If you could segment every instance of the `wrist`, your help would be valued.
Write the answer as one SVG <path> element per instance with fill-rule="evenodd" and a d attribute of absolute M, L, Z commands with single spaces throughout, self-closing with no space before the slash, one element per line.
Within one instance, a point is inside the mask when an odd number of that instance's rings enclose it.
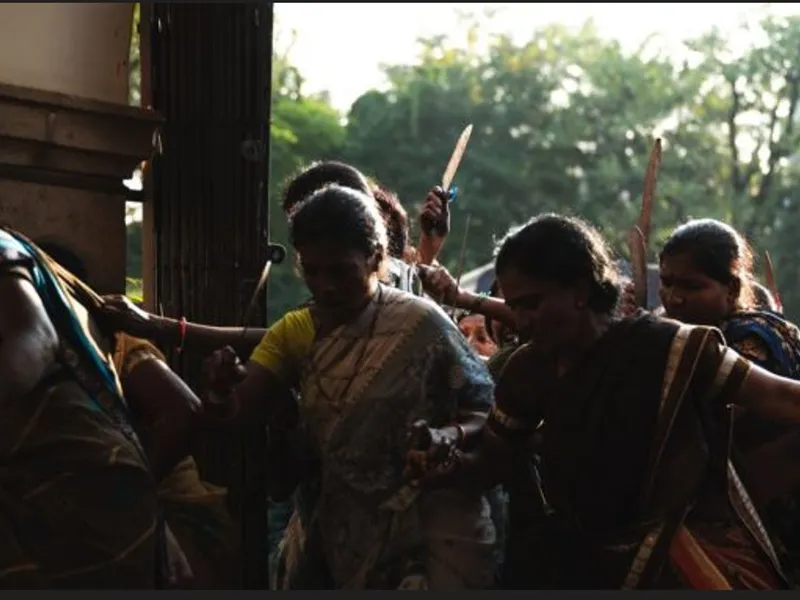
<path fill-rule="evenodd" d="M 456 296 L 456 308 L 467 310 L 471 312 L 477 312 L 480 307 L 483 303 L 483 296 L 459 289 Z"/>
<path fill-rule="evenodd" d="M 165 317 L 151 315 L 150 318 L 158 340 L 162 344 L 166 346 L 174 346 L 179 337 L 179 323 L 177 320 Z"/>

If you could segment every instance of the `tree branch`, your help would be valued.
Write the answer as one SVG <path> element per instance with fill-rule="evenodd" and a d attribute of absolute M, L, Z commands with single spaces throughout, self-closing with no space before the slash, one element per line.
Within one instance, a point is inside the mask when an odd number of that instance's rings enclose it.
<path fill-rule="evenodd" d="M 758 191 L 753 200 L 756 206 L 762 206 L 769 195 L 774 180 L 775 172 L 779 160 L 787 154 L 788 139 L 792 136 L 794 128 L 794 118 L 800 96 L 800 81 L 792 75 L 787 75 L 787 88 L 789 88 L 789 108 L 782 134 L 778 140 L 774 139 L 777 128 L 777 113 L 780 101 L 776 102 L 770 114 L 769 143 L 770 152 L 767 171 L 761 181 Z"/>
<path fill-rule="evenodd" d="M 728 130 L 728 141 L 731 154 L 732 163 L 731 174 L 731 182 L 732 188 L 737 194 L 742 192 L 745 187 L 742 180 L 738 149 L 736 145 L 736 140 L 738 136 L 738 130 L 735 122 L 740 110 L 740 97 L 735 87 L 735 78 L 726 79 L 730 86 L 732 96 L 730 109 L 727 120 Z"/>

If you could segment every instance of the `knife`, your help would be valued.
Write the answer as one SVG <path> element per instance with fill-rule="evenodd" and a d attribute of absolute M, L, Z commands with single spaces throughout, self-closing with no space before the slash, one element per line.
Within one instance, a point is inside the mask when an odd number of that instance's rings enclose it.
<path fill-rule="evenodd" d="M 442 176 L 442 189 L 447 196 L 446 201 L 448 203 L 455 197 L 450 188 L 466 149 L 473 129 L 473 124 L 468 124 L 459 137 Z M 444 236 L 446 227 L 445 221 L 447 218 L 447 208 L 445 205 L 445 213 L 437 220 L 430 219 L 423 217 L 422 225 L 426 233 L 432 233 L 440 236 Z"/>

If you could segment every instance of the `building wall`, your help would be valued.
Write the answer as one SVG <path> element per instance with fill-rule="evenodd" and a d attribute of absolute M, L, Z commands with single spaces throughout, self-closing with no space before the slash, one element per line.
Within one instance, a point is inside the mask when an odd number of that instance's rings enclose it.
<path fill-rule="evenodd" d="M 128 104 L 128 60 L 133 9 L 133 3 L 30 3 L 0 3 L 0 81 L 7 84 L 54 92 L 113 103 Z"/>
<path fill-rule="evenodd" d="M 13 122 L 0 123 L 0 221 L 35 239 L 45 238 L 66 246 L 85 261 L 93 283 L 100 292 L 123 292 L 125 283 L 125 200 L 121 181 L 129 176 L 138 160 L 126 158 L 130 150 L 121 148 L 130 142 L 110 128 L 103 115 L 128 104 L 129 54 L 133 4 L 45 3 L 0 3 L 0 85 L 61 95 L 34 101 L 37 111 L 32 111 L 11 92 L 0 100 L 0 107 Z M 106 192 L 62 181 L 55 182 L 47 174 L 73 170 L 79 158 L 85 173 L 107 179 Z M 63 112 L 73 98 L 91 101 L 91 107 Z M 108 191 L 119 175 L 119 192 Z M 69 129 L 75 123 L 80 123 L 80 129 Z"/>

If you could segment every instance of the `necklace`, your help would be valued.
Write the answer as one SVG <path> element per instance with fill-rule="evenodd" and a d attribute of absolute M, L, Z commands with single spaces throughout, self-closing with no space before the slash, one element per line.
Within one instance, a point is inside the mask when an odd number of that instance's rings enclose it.
<path fill-rule="evenodd" d="M 349 376 L 343 390 L 339 395 L 339 399 L 341 400 L 347 397 L 356 377 L 360 372 L 360 368 L 366 353 L 367 348 L 375 333 L 377 321 L 382 304 L 381 303 L 383 290 L 379 284 L 377 297 L 373 300 L 376 304 L 368 330 L 357 359 L 354 363 L 354 367 L 353 371 Z M 336 401 L 331 397 L 323 387 L 322 376 L 322 371 L 316 361 L 312 359 L 310 369 L 316 379 L 317 388 L 329 406 L 338 412 Z"/>

